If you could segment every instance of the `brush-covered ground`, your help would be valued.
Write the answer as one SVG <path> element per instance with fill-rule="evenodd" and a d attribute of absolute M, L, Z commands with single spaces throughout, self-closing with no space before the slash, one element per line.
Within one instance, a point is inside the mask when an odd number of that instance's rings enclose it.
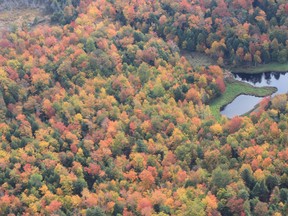
<path fill-rule="evenodd" d="M 17 28 L 21 28 L 25 26 L 26 25 L 30 26 L 40 21 L 43 22 L 45 19 L 45 23 L 48 20 L 48 16 L 45 16 L 43 10 L 40 8 L 16 8 L 9 10 L 1 11 L 0 16 L 0 33 L 4 30 L 11 30 Z"/>

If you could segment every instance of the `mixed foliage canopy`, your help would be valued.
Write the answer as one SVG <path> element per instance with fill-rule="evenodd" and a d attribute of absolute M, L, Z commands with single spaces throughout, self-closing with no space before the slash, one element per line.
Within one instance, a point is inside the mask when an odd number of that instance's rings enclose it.
<path fill-rule="evenodd" d="M 287 95 L 279 95 L 271 99 L 264 99 L 257 110 L 248 116 L 229 119 L 224 117 L 219 121 L 212 116 L 208 103 L 226 90 L 221 65 L 227 62 L 235 65 L 275 61 L 286 62 L 288 57 L 288 3 L 284 1 L 218 0 L 183 1 L 105 0 L 58 1 L 52 0 L 49 8 L 54 14 L 51 19 L 63 25 L 39 26 L 30 31 L 26 29 L 3 33 L 0 43 L 0 214 L 6 215 L 172 215 L 287 215 L 288 183 L 288 113 Z M 218 60 L 219 66 L 195 67 L 179 54 L 179 48 L 188 50 L 205 52 Z"/>

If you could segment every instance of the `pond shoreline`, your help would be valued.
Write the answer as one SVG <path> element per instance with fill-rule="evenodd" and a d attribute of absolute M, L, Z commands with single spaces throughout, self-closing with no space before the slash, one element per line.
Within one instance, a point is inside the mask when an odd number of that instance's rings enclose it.
<path fill-rule="evenodd" d="M 275 63 L 261 64 L 256 65 L 258 66 L 246 65 L 236 67 L 232 67 L 226 64 L 222 66 L 224 74 L 224 78 L 226 86 L 226 91 L 221 95 L 213 100 L 208 104 L 210 108 L 213 115 L 217 120 L 221 120 L 221 116 L 226 116 L 221 114 L 221 112 L 224 108 L 235 100 L 238 96 L 243 95 L 254 96 L 259 98 L 264 97 L 270 96 L 278 91 L 277 87 L 269 86 L 256 87 L 251 84 L 241 81 L 235 79 L 233 74 L 237 73 L 254 74 L 259 74 L 269 72 L 288 72 L 288 63 L 282 64 L 274 62 Z M 184 56 L 193 67 L 206 66 L 213 65 L 213 64 L 217 65 L 216 61 L 207 55 L 203 53 L 196 52 L 192 52 L 181 50 L 179 54 L 182 56 Z M 257 109 L 257 105 L 252 109 L 244 114 L 243 115 L 248 114 L 254 110 Z"/>
<path fill-rule="evenodd" d="M 287 87 L 288 79 L 288 72 L 268 72 L 259 74 L 236 73 L 235 78 L 237 81 L 244 82 L 253 86 L 257 88 L 262 87 L 276 87 L 277 90 L 271 96 L 271 98 L 278 94 L 286 94 L 288 90 L 288 85 Z M 221 114 L 230 117 L 237 115 L 247 115 L 257 109 L 257 106 L 263 97 L 259 97 L 259 96 L 253 93 L 248 96 L 244 94 L 238 96 L 230 103 L 226 106 L 220 110 Z"/>
<path fill-rule="evenodd" d="M 228 69 L 232 72 L 230 73 L 241 73 L 252 74 L 256 74 L 270 72 L 288 72 L 288 63 L 281 64 L 279 63 L 269 63 L 267 64 L 263 64 L 256 66 L 251 66 L 233 67 L 232 67 Z"/>
<path fill-rule="evenodd" d="M 238 96 L 243 95 L 249 95 L 257 97 L 264 97 L 269 96 L 278 91 L 276 87 L 268 87 L 270 86 L 262 87 L 256 87 L 250 84 L 243 82 L 235 80 L 231 81 L 231 80 L 227 82 L 226 83 L 226 90 L 223 94 L 212 101 L 209 105 L 214 116 L 219 120 L 221 119 L 221 109 L 222 109 L 226 106 L 234 101 Z"/>

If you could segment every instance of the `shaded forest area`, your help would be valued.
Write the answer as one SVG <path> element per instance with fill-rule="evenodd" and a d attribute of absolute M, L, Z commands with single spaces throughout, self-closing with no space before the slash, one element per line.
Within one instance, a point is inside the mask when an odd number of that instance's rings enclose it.
<path fill-rule="evenodd" d="M 107 0 L 55 1 L 49 7 L 55 16 L 54 21 L 61 24 L 56 26 L 37 26 L 30 31 L 24 28 L 13 31 L 4 31 L 0 43 L 0 215 L 123 215 L 127 216 L 138 215 L 188 215 L 202 216 L 207 215 L 264 215 L 283 216 L 288 214 L 288 150 L 288 106 L 286 94 L 264 99 L 257 110 L 246 116 L 229 119 L 223 116 L 217 119 L 212 114 L 208 103 L 226 91 L 222 65 L 227 62 L 235 65 L 287 60 L 287 39 L 288 5 L 286 1 L 259 1 L 255 6 L 251 0 L 148 1 L 138 0 L 125 1 L 119 0 Z M 193 66 L 180 53 L 180 48 L 190 51 L 200 51 L 214 58 L 218 65 Z"/>

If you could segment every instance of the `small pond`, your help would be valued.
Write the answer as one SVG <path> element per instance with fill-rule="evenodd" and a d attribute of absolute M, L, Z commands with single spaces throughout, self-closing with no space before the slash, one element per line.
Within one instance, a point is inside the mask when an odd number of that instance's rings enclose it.
<path fill-rule="evenodd" d="M 235 79 L 241 81 L 246 82 L 254 86 L 259 87 L 268 86 L 277 87 L 277 92 L 272 95 L 272 96 L 276 94 L 283 93 L 287 93 L 288 91 L 288 73 L 270 72 L 266 72 L 268 73 L 253 74 L 237 73 L 234 74 Z M 239 115 L 239 116 L 244 114 L 252 110 L 263 98 L 264 97 L 257 97 L 249 95 L 241 95 L 237 97 L 231 102 L 231 103 L 227 105 L 221 110 L 221 115 L 225 115 L 229 118 Z"/>

